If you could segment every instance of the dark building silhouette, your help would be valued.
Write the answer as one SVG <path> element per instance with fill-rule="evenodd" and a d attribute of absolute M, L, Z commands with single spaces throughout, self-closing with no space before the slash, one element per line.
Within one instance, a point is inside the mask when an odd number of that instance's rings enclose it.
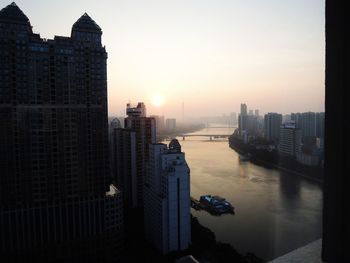
<path fill-rule="evenodd" d="M 137 169 L 136 138 L 136 134 L 135 130 L 115 127 L 116 128 L 112 128 L 110 141 L 111 143 L 111 160 L 113 171 L 112 176 L 113 180 L 118 187 L 122 192 L 124 208 L 128 210 L 128 209 L 133 207 L 137 207 Z"/>
<path fill-rule="evenodd" d="M 325 117 L 325 113 L 323 112 L 319 112 L 317 113 L 316 114 L 316 136 L 319 138 L 324 138 L 324 133 Z"/>
<path fill-rule="evenodd" d="M 46 262 L 56 261 L 69 262 L 77 259 L 95 262 L 102 262 L 117 258 L 120 245 L 120 236 L 122 223 L 120 213 L 122 204 L 119 191 L 109 183 L 108 132 L 107 109 L 107 80 L 106 65 L 107 53 L 101 43 L 102 30 L 86 13 L 74 23 L 70 37 L 55 36 L 54 39 L 42 39 L 39 34 L 33 34 L 29 18 L 13 3 L 0 10 L 0 187 L 0 249 L 2 257 L 8 256 L 14 259 L 24 257 Z"/>

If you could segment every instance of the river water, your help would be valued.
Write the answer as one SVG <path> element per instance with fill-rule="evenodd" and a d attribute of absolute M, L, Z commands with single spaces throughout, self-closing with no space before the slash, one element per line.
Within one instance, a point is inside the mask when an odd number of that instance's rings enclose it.
<path fill-rule="evenodd" d="M 184 142 L 182 137 L 178 138 L 184 152 L 191 171 L 191 196 L 199 199 L 199 195 L 210 194 L 219 195 L 227 199 L 235 208 L 235 214 L 216 216 L 211 215 L 205 211 L 197 211 L 192 209 L 192 214 L 198 218 L 200 223 L 214 232 L 218 241 L 229 243 L 242 254 L 250 252 L 266 260 L 275 258 L 321 237 L 322 219 L 322 188 L 319 184 L 289 173 L 283 172 L 276 169 L 269 169 L 246 162 L 241 162 L 237 153 L 229 147 L 227 139 L 215 139 L 211 141 L 205 137 L 187 137 Z M 232 134 L 234 128 L 206 128 L 191 134 Z"/>

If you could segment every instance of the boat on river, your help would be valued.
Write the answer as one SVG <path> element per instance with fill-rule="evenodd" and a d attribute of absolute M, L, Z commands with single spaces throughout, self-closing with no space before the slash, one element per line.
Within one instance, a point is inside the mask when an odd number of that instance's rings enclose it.
<path fill-rule="evenodd" d="M 202 206 L 209 212 L 216 214 L 233 213 L 234 211 L 234 207 L 226 199 L 216 195 L 215 196 L 209 195 L 204 195 L 202 196 L 201 196 L 199 201 Z"/>

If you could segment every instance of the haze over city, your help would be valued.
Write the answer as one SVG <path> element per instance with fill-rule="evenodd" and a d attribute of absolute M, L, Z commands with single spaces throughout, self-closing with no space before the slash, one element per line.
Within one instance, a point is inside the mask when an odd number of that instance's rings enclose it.
<path fill-rule="evenodd" d="M 69 37 L 71 26 L 84 9 L 103 29 L 103 42 L 108 51 L 108 94 L 110 115 L 124 115 L 126 102 L 145 101 L 150 114 L 164 114 L 168 116 L 179 117 L 181 113 L 181 105 L 184 100 L 186 116 L 220 115 L 225 112 L 238 111 L 239 103 L 245 102 L 255 108 L 259 108 L 262 113 L 272 111 L 287 113 L 294 111 L 324 111 L 324 1 L 315 0 L 311 1 L 155 1 L 31 1 L 19 0 L 18 3 L 31 20 L 34 32 L 40 32 L 42 37 L 53 38 L 53 33 Z"/>
<path fill-rule="evenodd" d="M 324 111 L 324 1 L 315 0 L 305 1 L 162 1 L 51 1 L 32 1 L 20 0 L 16 2 L 31 20 L 34 32 L 40 32 L 42 38 L 51 38 L 55 35 L 69 36 L 72 25 L 85 10 L 103 29 L 103 42 L 108 52 L 108 93 L 109 115 L 125 115 L 125 106 L 127 102 L 145 101 L 149 114 L 157 114 L 180 118 L 184 101 L 186 117 L 207 116 L 239 111 L 239 106 L 242 101 L 264 113 L 273 111 L 283 113 L 310 111 Z M 1 1 L 1 7 L 10 2 Z"/>
<path fill-rule="evenodd" d="M 324 219 L 337 215 L 323 205 L 323 190 L 340 170 L 328 165 L 325 150 L 336 160 L 331 147 L 329 120 L 342 123 L 342 118 L 334 108 L 343 101 L 328 96 L 344 84 L 342 70 L 337 78 L 330 74 L 330 66 L 342 52 L 330 52 L 332 45 L 341 51 L 340 41 L 330 41 L 329 18 L 332 11 L 327 1 L 327 113 L 324 109 L 325 96 L 324 1 L 215 1 L 123 1 L 91 0 L 53 3 L 21 1 L 0 5 L 0 262 L 101 262 L 110 263 L 147 261 L 168 263 L 185 262 L 241 262 L 252 263 L 289 261 L 284 259 L 303 251 L 302 262 L 321 262 L 326 236 Z M 334 31 L 342 38 L 342 26 Z M 342 19 L 343 12 L 335 12 Z"/>

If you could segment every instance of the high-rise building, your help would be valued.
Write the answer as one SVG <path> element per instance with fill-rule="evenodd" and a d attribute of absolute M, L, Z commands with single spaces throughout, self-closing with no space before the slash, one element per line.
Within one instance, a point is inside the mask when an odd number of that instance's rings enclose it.
<path fill-rule="evenodd" d="M 322 133 L 324 129 L 324 117 L 324 113 L 306 112 L 302 112 L 304 113 L 292 113 L 291 116 L 291 121 L 295 121 L 296 127 L 297 128 L 301 130 L 302 142 L 307 144 L 310 140 L 315 141 L 319 134 L 321 138 L 322 134 L 323 135 Z M 322 116 L 323 113 L 323 118 Z"/>
<path fill-rule="evenodd" d="M 116 128 L 122 128 L 121 122 L 120 122 L 119 118 L 114 118 L 110 123 L 110 127 L 112 130 Z"/>
<path fill-rule="evenodd" d="M 244 102 L 244 104 L 241 104 L 240 111 L 240 113 L 242 116 L 247 115 L 247 106 Z"/>
<path fill-rule="evenodd" d="M 149 167 L 148 174 L 145 181 L 145 203 L 144 212 L 145 230 L 146 238 L 160 251 L 164 254 L 173 251 L 182 250 L 187 249 L 190 244 L 191 240 L 190 209 L 190 171 L 185 159 L 185 156 L 178 141 L 174 139 L 169 143 L 169 148 L 164 144 L 153 144 L 150 146 Z"/>
<path fill-rule="evenodd" d="M 302 138 L 307 137 L 316 137 L 316 113 L 314 112 L 303 112 L 301 116 L 301 126 Z"/>
<path fill-rule="evenodd" d="M 282 123 L 293 120 L 291 118 L 291 114 L 285 114 L 283 115 L 282 116 Z"/>
<path fill-rule="evenodd" d="M 291 113 L 291 121 L 294 121 L 296 128 L 301 129 L 301 123 L 302 117 L 302 113 Z"/>
<path fill-rule="evenodd" d="M 109 140 L 111 141 L 112 137 L 111 136 L 114 129 L 118 128 L 122 128 L 121 122 L 120 122 L 119 118 L 113 118 L 110 123 L 109 126 Z M 111 145 L 111 142 L 110 143 L 109 141 L 109 145 Z"/>
<path fill-rule="evenodd" d="M 154 118 L 156 123 L 156 130 L 157 132 L 165 130 L 164 129 L 164 116 L 154 115 L 150 115 L 150 117 Z"/>
<path fill-rule="evenodd" d="M 264 115 L 264 136 L 266 140 L 271 141 L 278 142 L 280 137 L 280 129 L 282 122 L 282 115 L 277 113 L 269 113 Z"/>
<path fill-rule="evenodd" d="M 134 131 L 136 136 L 136 202 L 133 202 L 133 207 L 143 207 L 143 188 L 144 180 L 147 170 L 147 165 L 149 154 L 149 145 L 156 142 L 156 126 L 155 119 L 150 117 L 146 117 L 146 108 L 143 102 L 137 104 L 137 106 L 132 106 L 131 104 L 127 104 L 127 118 L 125 118 L 125 128 L 130 129 Z M 134 196 L 135 192 L 130 195 Z"/>
<path fill-rule="evenodd" d="M 324 138 L 324 131 L 325 117 L 325 113 L 323 112 L 318 112 L 320 113 L 316 113 L 316 136 L 319 138 Z"/>
<path fill-rule="evenodd" d="M 248 137 L 255 137 L 260 136 L 262 132 L 261 129 L 259 122 L 259 116 L 255 116 L 253 113 L 253 110 L 249 110 L 249 116 L 247 113 L 247 105 L 245 104 L 241 104 L 241 114 L 239 114 L 238 119 L 238 129 L 240 136 L 241 136 L 247 139 L 243 140 L 246 142 Z"/>
<path fill-rule="evenodd" d="M 114 161 L 116 157 L 115 155 L 116 153 L 115 149 L 113 147 L 115 144 L 115 138 L 114 131 L 119 128 L 121 128 L 121 123 L 119 119 L 120 118 L 113 118 L 110 123 L 109 126 L 109 147 L 110 165 L 110 180 L 114 182 L 114 184 L 117 180 L 115 178 L 115 165 Z M 119 189 L 120 190 L 119 186 L 117 186 Z"/>
<path fill-rule="evenodd" d="M 128 209 L 137 206 L 137 163 L 136 156 L 137 158 L 136 139 L 136 131 L 131 129 L 125 129 L 116 127 L 112 129 L 110 142 L 111 146 L 111 155 L 112 177 L 115 184 L 122 193 L 124 204 L 124 208 Z"/>
<path fill-rule="evenodd" d="M 168 119 L 166 119 L 165 124 L 167 132 L 168 131 L 175 131 L 176 129 L 176 119 L 172 118 Z"/>
<path fill-rule="evenodd" d="M 255 116 L 258 117 L 259 117 L 259 110 L 257 108 L 255 111 Z"/>
<path fill-rule="evenodd" d="M 296 154 L 300 152 L 301 150 L 301 133 L 300 129 L 296 128 L 295 122 L 294 121 L 290 121 L 285 123 L 281 125 L 280 131 L 279 152 L 280 156 L 296 157 Z"/>
<path fill-rule="evenodd" d="M 54 39 L 42 39 L 39 34 L 33 34 L 29 18 L 13 3 L 0 10 L 0 172 L 0 257 L 5 255 L 30 261 L 52 261 L 85 260 L 106 261 L 117 257 L 122 223 L 120 215 L 122 204 L 119 191 L 114 187 L 109 185 L 109 173 L 107 103 L 107 76 L 106 65 L 107 53 L 101 43 L 102 29 L 85 13 L 73 25 L 70 37 L 55 36 Z"/>
<path fill-rule="evenodd" d="M 246 117 L 247 115 L 247 105 L 241 103 L 240 108 L 240 114 L 238 116 L 238 126 L 239 134 L 242 136 L 245 131 L 246 121 L 245 115 Z"/>

